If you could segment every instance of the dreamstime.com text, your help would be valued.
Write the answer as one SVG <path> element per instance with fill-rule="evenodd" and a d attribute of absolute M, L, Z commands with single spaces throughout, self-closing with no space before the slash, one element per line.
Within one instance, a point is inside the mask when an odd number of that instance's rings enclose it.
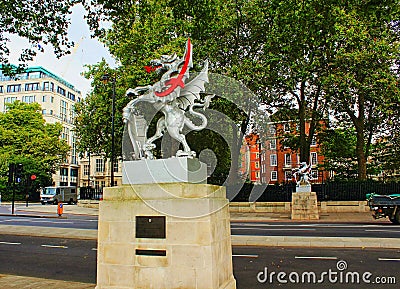
<path fill-rule="evenodd" d="M 267 283 L 271 284 L 275 283 L 282 284 L 290 283 L 295 284 L 319 284 L 323 283 L 340 284 L 396 284 L 396 277 L 392 276 L 375 276 L 370 272 L 362 272 L 347 271 L 347 265 L 346 261 L 341 260 L 336 263 L 337 268 L 333 270 L 331 269 L 320 273 L 316 273 L 311 271 L 307 271 L 299 273 L 297 272 L 292 272 L 288 273 L 282 271 L 278 272 L 274 271 L 269 271 L 266 266 L 263 271 L 258 272 L 257 277 L 257 281 L 261 283 Z"/>

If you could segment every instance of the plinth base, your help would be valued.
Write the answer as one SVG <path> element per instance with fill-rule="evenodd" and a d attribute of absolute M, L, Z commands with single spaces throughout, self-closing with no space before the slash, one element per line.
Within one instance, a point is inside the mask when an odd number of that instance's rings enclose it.
<path fill-rule="evenodd" d="M 317 196 L 315 192 L 302 192 L 298 193 L 292 193 L 292 203 L 291 220 L 319 220 L 319 214 L 317 202 Z"/>
<path fill-rule="evenodd" d="M 224 187 L 202 184 L 175 183 L 167 184 L 125 185 L 118 187 L 106 188 L 99 209 L 97 275 L 97 289 L 134 289 L 180 289 L 236 289 L 236 282 L 233 275 L 229 212 L 229 208 Z"/>

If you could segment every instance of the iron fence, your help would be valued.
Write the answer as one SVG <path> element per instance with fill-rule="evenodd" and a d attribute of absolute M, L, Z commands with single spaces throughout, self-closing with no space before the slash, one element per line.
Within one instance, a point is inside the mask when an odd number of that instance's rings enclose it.
<path fill-rule="evenodd" d="M 361 201 L 366 200 L 366 194 L 370 193 L 374 193 L 382 195 L 388 195 L 398 193 L 400 193 L 400 183 L 395 182 L 387 183 L 375 181 L 348 181 L 342 182 L 337 181 L 321 184 L 312 184 L 312 191 L 317 193 L 318 201 Z M 248 202 L 250 195 L 253 190 L 264 190 L 256 201 L 263 202 L 290 202 L 292 194 L 296 189 L 295 183 L 286 183 L 279 185 L 263 185 L 244 184 L 243 187 L 239 188 L 232 186 L 227 186 L 227 193 L 229 200 L 237 202 Z M 230 198 L 229 196 L 234 196 Z"/>
<path fill-rule="evenodd" d="M 80 199 L 83 200 L 101 200 L 103 196 L 103 188 L 101 187 L 80 187 L 79 189 L 80 195 Z"/>

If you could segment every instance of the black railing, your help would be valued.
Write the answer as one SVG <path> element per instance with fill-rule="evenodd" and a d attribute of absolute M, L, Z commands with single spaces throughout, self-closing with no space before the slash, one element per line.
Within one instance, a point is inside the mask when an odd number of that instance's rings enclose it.
<path fill-rule="evenodd" d="M 80 199 L 83 200 L 101 200 L 103 196 L 103 188 L 101 187 L 81 187 L 79 188 L 80 194 Z"/>
<path fill-rule="evenodd" d="M 386 195 L 400 193 L 400 183 L 386 183 L 374 181 L 355 181 L 349 182 L 328 182 L 324 184 L 312 184 L 312 191 L 317 193 L 318 201 L 362 201 L 366 200 L 366 194 L 371 193 Z M 292 194 L 296 189 L 295 183 L 286 183 L 279 185 L 261 185 L 245 184 L 240 188 L 232 186 L 227 186 L 227 196 L 231 201 L 242 202 L 254 201 L 254 196 L 258 202 L 290 202 Z"/>

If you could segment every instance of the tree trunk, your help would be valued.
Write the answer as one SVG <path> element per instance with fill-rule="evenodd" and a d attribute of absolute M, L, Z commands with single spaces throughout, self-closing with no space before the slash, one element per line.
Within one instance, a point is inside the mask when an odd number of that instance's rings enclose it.
<path fill-rule="evenodd" d="M 366 165 L 366 159 L 364 149 L 364 133 L 362 132 L 357 131 L 357 138 L 356 149 L 358 165 L 358 179 L 361 180 L 366 180 L 367 178 Z"/>

